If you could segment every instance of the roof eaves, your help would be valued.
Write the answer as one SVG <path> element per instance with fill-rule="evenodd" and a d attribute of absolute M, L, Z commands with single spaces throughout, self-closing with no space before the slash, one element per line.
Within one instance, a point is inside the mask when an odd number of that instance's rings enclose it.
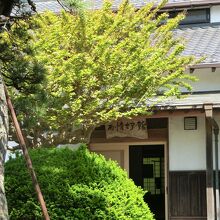
<path fill-rule="evenodd" d="M 194 1 L 188 0 L 189 1 L 169 2 L 160 10 L 171 10 L 175 9 L 180 10 L 184 8 L 192 8 L 197 7 L 195 8 L 206 7 L 210 7 L 213 5 L 220 5 L 220 0 L 198 0 Z M 141 8 L 147 4 L 148 3 L 152 1 L 152 0 L 148 1 L 150 0 L 144 1 L 145 0 L 141 1 L 131 1 L 131 2 L 137 10 Z M 113 4 L 111 9 L 116 12 L 118 11 L 118 0 L 117 2 L 116 0 L 117 4 Z M 100 9 L 100 7 L 95 6 L 97 7 L 93 7 L 90 9 L 95 10 Z M 155 3 L 154 7 L 157 7 L 158 3 Z M 86 3 L 86 0 L 85 1 Z"/>
<path fill-rule="evenodd" d="M 187 110 L 192 109 L 196 110 L 200 109 L 204 109 L 204 104 L 198 104 L 192 105 L 194 104 L 191 104 L 187 105 L 164 105 L 154 107 L 157 109 L 155 110 L 164 110 L 162 111 L 166 110 L 170 111 L 175 110 Z M 218 104 L 213 103 L 215 104 L 212 104 L 213 108 L 219 109 L 220 108 L 220 104 L 216 103 Z"/>
<path fill-rule="evenodd" d="M 195 109 L 202 109 L 203 107 L 203 105 L 166 105 L 164 106 L 156 106 L 156 109 L 159 110 L 180 110 Z"/>
<path fill-rule="evenodd" d="M 196 7 L 205 6 L 220 5 L 220 0 L 208 0 L 204 1 L 200 0 L 201 1 L 194 1 L 184 2 L 168 3 L 163 7 L 163 9 L 180 8 L 190 7 L 191 8 Z"/>
<path fill-rule="evenodd" d="M 192 69 L 196 69 L 211 68 L 220 68 L 220 63 L 199 63 L 201 64 L 197 64 L 187 67 L 190 69 L 191 68 Z"/>

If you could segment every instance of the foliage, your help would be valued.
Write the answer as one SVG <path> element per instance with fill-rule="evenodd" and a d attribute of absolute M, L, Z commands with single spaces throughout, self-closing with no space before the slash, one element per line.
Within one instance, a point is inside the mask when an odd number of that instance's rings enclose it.
<path fill-rule="evenodd" d="M 20 91 L 26 95 L 33 93 L 37 90 L 39 91 L 39 83 L 43 80 L 45 71 L 43 65 L 36 59 L 35 54 L 30 41 L 30 35 L 27 30 L 26 21 L 19 21 L 18 24 L 14 24 L 11 31 L 4 31 L 0 32 L 0 73 L 3 75 L 6 85 L 14 87 L 16 90 Z"/>
<path fill-rule="evenodd" d="M 83 13 L 83 9 L 84 10 L 86 5 L 85 2 L 86 1 L 76 0 L 63 0 L 63 3 L 64 7 L 67 7 L 69 11 L 77 13 Z"/>
<path fill-rule="evenodd" d="M 38 85 L 43 79 L 44 68 L 38 61 L 35 57 L 35 53 L 29 40 L 30 39 L 30 35 L 27 30 L 26 22 L 28 22 L 28 16 L 30 16 L 32 12 L 36 10 L 36 8 L 33 1 L 31 0 L 24 1 L 20 0 L 15 0 L 11 1 L 1 0 L 0 3 L 0 15 L 5 15 L 0 17 L 0 74 L 3 75 L 6 85 L 14 87 L 15 89 L 25 93 L 26 95 L 34 92 L 39 89 Z M 28 10 L 29 6 L 31 6 L 32 11 Z"/>
<path fill-rule="evenodd" d="M 19 116 L 19 120 L 22 122 L 25 117 L 25 123 L 21 123 L 27 128 L 31 127 L 29 125 L 36 124 L 35 117 L 36 113 L 40 119 L 42 110 L 38 106 L 37 102 L 40 100 L 45 101 L 45 94 L 40 83 L 44 80 L 45 72 L 46 71 L 42 63 L 37 60 L 35 52 L 30 40 L 31 38 L 31 32 L 28 31 L 28 26 L 27 24 L 28 20 L 21 20 L 19 21 L 15 21 L 10 30 L 2 30 L 0 33 L 0 74 L 3 76 L 4 82 L 13 92 L 15 96 L 18 95 L 16 99 L 15 106 L 16 111 Z M 29 107 L 32 111 L 27 111 Z M 37 130 L 35 125 L 35 134 Z M 28 134 L 31 135 L 30 131 L 29 129 Z M 23 114 L 19 114 L 20 111 Z"/>
<path fill-rule="evenodd" d="M 164 97 L 173 96 L 180 96 L 180 87 L 190 88 L 187 80 L 193 78 L 184 72 L 186 67 L 194 62 L 193 57 L 180 56 L 184 49 L 184 40 L 173 37 L 173 31 L 185 15 L 181 14 L 171 20 L 166 13 L 157 16 L 158 12 L 165 2 L 153 9 L 153 2 L 137 11 L 128 1 L 124 1 L 116 14 L 111 9 L 111 5 L 107 2 L 101 10 L 91 11 L 75 14 L 64 12 L 58 15 L 49 12 L 42 15 L 35 16 L 28 25 L 31 30 L 32 36 L 31 42 L 36 53 L 37 60 L 43 63 L 48 72 L 43 87 L 46 93 L 46 100 L 41 110 L 42 114 L 40 116 L 33 111 L 35 101 L 26 107 L 26 114 L 33 114 L 36 122 L 31 129 L 35 135 L 35 125 L 43 123 L 50 131 L 59 131 L 59 141 L 78 142 L 87 142 L 94 127 L 122 117 L 131 117 L 142 114 L 148 114 L 155 102 L 148 102 L 160 94 Z M 20 100 L 27 98 L 20 96 Z"/>
<path fill-rule="evenodd" d="M 103 156 L 94 153 L 90 153 L 84 146 L 75 151 L 67 149 L 40 149 L 31 151 L 31 155 L 33 162 L 49 211 L 51 219 L 88 219 L 92 220 L 105 219 L 122 219 L 120 220 L 136 219 L 151 220 L 153 217 L 143 199 L 144 192 L 140 188 L 136 187 L 132 180 L 128 179 L 126 173 L 112 161 L 106 161 Z M 5 183 L 6 193 L 8 200 L 9 211 L 11 219 L 41 219 L 41 211 L 36 199 L 29 175 L 25 167 L 24 159 L 21 157 L 16 158 L 8 161 L 5 166 Z"/>

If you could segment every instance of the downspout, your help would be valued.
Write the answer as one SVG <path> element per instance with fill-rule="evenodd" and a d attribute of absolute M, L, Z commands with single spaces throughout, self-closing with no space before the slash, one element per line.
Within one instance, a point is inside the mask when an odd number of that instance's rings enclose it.
<path fill-rule="evenodd" d="M 219 191 L 219 174 L 218 157 L 218 139 L 219 131 L 219 127 L 216 121 L 212 118 L 212 124 L 214 132 L 215 144 L 215 198 L 216 214 L 216 220 L 220 220 L 220 208 Z"/>
<path fill-rule="evenodd" d="M 206 196 L 207 220 L 215 220 L 216 215 L 215 214 L 215 204 L 214 187 L 214 183 L 213 179 L 214 175 L 213 168 L 213 131 L 212 127 L 213 111 L 213 106 L 210 102 L 210 104 L 206 103 L 208 104 L 204 105 L 205 114 L 206 134 Z"/>
<path fill-rule="evenodd" d="M 218 142 L 219 128 L 218 124 L 213 117 L 213 109 L 212 104 L 206 104 L 208 105 L 204 105 L 205 112 L 206 116 L 206 118 L 209 122 L 214 132 L 215 151 L 215 218 L 216 220 L 220 220 L 220 204 L 219 187 L 219 170 L 218 159 L 219 161 L 218 154 Z"/>

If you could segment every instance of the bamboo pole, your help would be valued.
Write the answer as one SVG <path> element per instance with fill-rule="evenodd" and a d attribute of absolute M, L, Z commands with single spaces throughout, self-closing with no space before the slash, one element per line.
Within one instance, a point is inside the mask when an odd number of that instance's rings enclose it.
<path fill-rule="evenodd" d="M 18 140 L 20 145 L 23 152 L 24 157 L 26 162 L 27 167 L 31 176 L 33 185 L 35 189 L 41 208 L 43 215 L 45 220 L 50 220 L 50 219 L 44 199 L 38 182 L 35 171 L 34 170 L 31 159 L 29 155 L 25 141 L 23 137 L 21 129 L 17 119 L 16 114 L 13 107 L 11 100 L 8 94 L 8 92 L 6 86 L 4 86 L 5 93 L 8 107 L 9 108 L 12 119 L 13 122 L 16 130 Z"/>

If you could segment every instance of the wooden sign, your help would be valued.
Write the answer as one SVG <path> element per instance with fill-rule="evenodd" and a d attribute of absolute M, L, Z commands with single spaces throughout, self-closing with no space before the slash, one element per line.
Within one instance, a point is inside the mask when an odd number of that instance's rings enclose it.
<path fill-rule="evenodd" d="M 145 119 L 132 119 L 130 120 L 122 119 L 105 125 L 106 134 L 106 138 L 109 139 L 115 137 L 133 137 L 141 139 L 146 139 L 148 138 L 147 125 L 147 120 Z"/>

